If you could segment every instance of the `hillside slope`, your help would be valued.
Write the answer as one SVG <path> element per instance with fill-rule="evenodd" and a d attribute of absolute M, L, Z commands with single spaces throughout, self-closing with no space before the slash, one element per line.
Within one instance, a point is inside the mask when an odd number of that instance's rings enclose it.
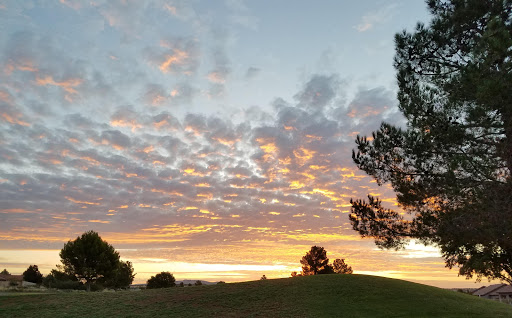
<path fill-rule="evenodd" d="M 394 279 L 361 275 L 322 275 L 315 276 L 193 287 L 109 293 L 68 293 L 0 296 L 0 317 L 274 317 L 462 317 L 512 317 L 512 306 L 451 291 Z"/>

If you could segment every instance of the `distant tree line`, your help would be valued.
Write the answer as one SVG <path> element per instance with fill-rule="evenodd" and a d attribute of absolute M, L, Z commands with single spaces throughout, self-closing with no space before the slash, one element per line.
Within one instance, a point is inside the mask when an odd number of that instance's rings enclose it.
<path fill-rule="evenodd" d="M 63 289 L 83 289 L 89 291 L 100 290 L 104 288 L 119 289 L 128 289 L 135 276 L 132 263 L 128 261 L 121 261 L 117 251 L 94 231 L 89 231 L 72 241 L 66 243 L 60 253 L 62 264 L 45 276 L 41 274 L 37 265 L 30 265 L 23 274 L 23 280 L 50 288 Z M 353 274 L 352 268 L 346 264 L 344 259 L 337 259 L 330 265 L 326 250 L 322 247 L 314 246 L 300 260 L 302 267 L 301 273 L 292 272 L 291 277 L 324 274 Z M 147 281 L 146 288 L 151 289 L 176 287 L 176 280 L 173 274 L 166 271 L 150 277 Z M 202 281 L 198 280 L 193 285 L 199 286 L 203 285 Z M 11 275 L 5 268 L 0 274 Z M 260 280 L 267 280 L 266 275 L 262 275 Z M 178 287 L 185 287 L 184 282 L 180 282 Z M 217 284 L 224 284 L 223 280 Z M 193 286 L 189 282 L 187 286 Z"/>
<path fill-rule="evenodd" d="M 63 289 L 71 289 L 93 291 L 101 290 L 105 288 L 114 289 L 127 289 L 132 283 L 135 276 L 132 262 L 120 260 L 119 254 L 114 247 L 102 239 L 97 232 L 87 231 L 74 240 L 66 242 L 60 253 L 61 263 L 46 276 L 41 274 L 37 265 L 30 265 L 23 274 L 23 280 L 50 288 Z M 146 289 L 176 287 L 175 277 L 169 272 L 161 272 L 147 280 Z M 0 274 L 11 276 L 6 268 Z M 203 285 L 202 281 L 198 280 L 194 284 L 194 286 Z M 183 287 L 186 285 L 182 282 L 178 286 Z M 191 282 L 187 286 L 192 286 Z M 221 281 L 219 284 L 225 283 Z"/>

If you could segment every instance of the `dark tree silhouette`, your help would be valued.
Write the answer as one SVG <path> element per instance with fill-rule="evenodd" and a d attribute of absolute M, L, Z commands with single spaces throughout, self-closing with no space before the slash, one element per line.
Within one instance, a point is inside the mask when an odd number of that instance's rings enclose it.
<path fill-rule="evenodd" d="M 336 259 L 333 263 L 332 268 L 333 266 L 333 271 L 338 274 L 352 274 L 353 272 L 352 268 L 345 263 L 344 259 Z"/>
<path fill-rule="evenodd" d="M 390 183 L 396 193 L 398 204 L 411 216 L 405 217 L 398 212 L 383 207 L 380 200 L 371 196 L 367 200 L 351 200 L 352 208 L 350 218 L 354 229 L 364 237 L 373 237 L 377 245 L 384 248 L 401 248 L 410 238 L 440 247 L 448 268 L 459 267 L 459 274 L 470 278 L 476 275 L 478 281 L 483 277 L 502 279 L 512 284 L 512 93 L 512 25 L 511 21 L 512 2 L 499 0 L 428 0 L 428 5 L 433 18 L 429 25 L 419 24 L 414 32 L 397 34 L 395 38 L 396 47 L 395 66 L 397 70 L 399 108 L 407 120 L 407 127 L 403 129 L 384 123 L 371 139 L 357 136 L 357 152 L 353 152 L 353 158 L 358 167 L 375 178 L 379 185 Z"/>
<path fill-rule="evenodd" d="M 117 267 L 114 271 L 103 283 L 104 287 L 116 289 L 125 289 L 129 288 L 130 284 L 132 284 L 134 278 L 136 274 L 133 273 L 134 270 L 131 262 L 127 261 L 120 261 Z"/>
<path fill-rule="evenodd" d="M 29 282 L 35 283 L 39 285 L 42 283 L 43 279 L 43 275 L 40 273 L 37 265 L 30 265 L 24 273 L 23 271 L 23 280 Z"/>
<path fill-rule="evenodd" d="M 263 276 L 259 279 L 262 280 L 267 280 L 267 279 L 266 275 L 261 275 Z"/>
<path fill-rule="evenodd" d="M 74 275 L 70 275 L 59 269 L 62 269 L 60 265 L 57 265 L 58 269 L 52 269 L 50 273 L 44 277 L 42 282 L 44 286 L 49 288 L 68 289 L 79 289 L 83 288 L 83 286 Z"/>
<path fill-rule="evenodd" d="M 154 275 L 156 276 L 151 276 L 151 277 L 147 282 L 147 288 L 149 289 L 174 287 L 175 285 L 175 279 L 173 275 L 169 272 L 161 272 L 161 273 Z M 191 284 L 188 285 L 191 286 Z"/>
<path fill-rule="evenodd" d="M 10 273 L 6 270 L 8 269 L 4 269 L 1 273 L 0 271 L 0 274 L 6 275 L 10 275 Z"/>
<path fill-rule="evenodd" d="M 194 284 L 195 286 L 199 286 L 203 285 L 201 281 L 199 280 L 197 280 Z"/>
<path fill-rule="evenodd" d="M 313 246 L 310 250 L 305 256 L 303 256 L 300 262 L 302 265 L 302 276 L 313 275 L 317 275 L 328 265 L 329 259 L 327 258 L 326 251 L 323 247 Z"/>
<path fill-rule="evenodd" d="M 332 265 L 328 264 L 323 268 L 323 269 L 318 272 L 318 274 L 333 274 L 335 273 L 333 268 Z"/>
<path fill-rule="evenodd" d="M 94 231 L 89 231 L 78 237 L 73 241 L 66 243 L 60 253 L 61 261 L 63 265 L 64 272 L 75 277 L 86 285 L 89 292 L 92 284 L 101 278 L 107 280 L 111 278 L 114 274 L 119 265 L 119 255 L 112 246 L 105 241 Z"/>

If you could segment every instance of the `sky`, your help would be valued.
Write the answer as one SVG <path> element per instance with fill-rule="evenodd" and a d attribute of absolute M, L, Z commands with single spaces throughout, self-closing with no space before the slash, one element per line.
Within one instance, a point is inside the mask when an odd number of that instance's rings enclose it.
<path fill-rule="evenodd" d="M 390 209 L 397 206 L 391 186 L 378 186 L 373 179 L 357 169 L 351 158 L 356 135 L 370 135 L 384 121 L 404 127 L 405 122 L 397 107 L 394 63 L 394 33 L 413 29 L 418 21 L 428 22 L 429 15 L 423 0 L 307 1 L 182 1 L 178 0 L 144 1 L 114 0 L 0 1 L 0 268 L 6 268 L 12 273 L 21 273 L 31 264 L 37 264 L 44 275 L 59 263 L 58 253 L 65 243 L 92 229 L 119 251 L 122 259 L 133 262 L 137 284 L 162 271 L 171 271 L 177 279 L 244 281 L 257 279 L 264 274 L 269 278 L 289 277 L 291 271 L 300 271 L 299 261 L 312 245 L 324 246 L 330 259 L 343 258 L 358 273 L 398 278 L 443 287 L 477 287 L 472 279 L 468 281 L 446 268 L 437 249 L 412 242 L 404 251 L 379 250 L 371 239 L 361 239 L 349 223 L 350 199 L 365 198 L 368 193 L 380 197 Z"/>

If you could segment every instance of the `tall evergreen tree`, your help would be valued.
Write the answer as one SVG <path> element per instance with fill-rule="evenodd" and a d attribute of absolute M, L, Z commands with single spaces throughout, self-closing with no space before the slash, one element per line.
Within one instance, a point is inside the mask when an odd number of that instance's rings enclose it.
<path fill-rule="evenodd" d="M 399 108 L 407 120 L 407 127 L 401 128 L 383 123 L 378 131 L 373 133 L 373 138 L 357 137 L 357 152 L 353 152 L 353 158 L 358 167 L 375 178 L 379 185 L 390 183 L 396 193 L 399 205 L 408 215 L 404 216 L 398 212 L 383 207 L 379 199 L 371 196 L 366 200 L 353 200 L 350 218 L 354 229 L 364 236 L 374 238 L 378 246 L 385 248 L 401 248 L 409 237 L 439 246 L 449 268 L 459 267 L 459 273 L 469 278 L 474 276 L 501 279 L 512 283 L 512 78 L 512 0 L 429 0 L 427 3 L 433 18 L 429 26 L 419 23 L 413 33 L 403 32 L 395 36 L 396 49 L 395 66 L 397 70 Z"/>
<path fill-rule="evenodd" d="M 316 246 L 312 246 L 309 252 L 307 252 L 305 256 L 303 256 L 300 262 L 302 265 L 302 274 L 303 276 L 320 274 L 328 265 L 329 259 L 327 258 L 326 251 L 323 247 Z"/>

